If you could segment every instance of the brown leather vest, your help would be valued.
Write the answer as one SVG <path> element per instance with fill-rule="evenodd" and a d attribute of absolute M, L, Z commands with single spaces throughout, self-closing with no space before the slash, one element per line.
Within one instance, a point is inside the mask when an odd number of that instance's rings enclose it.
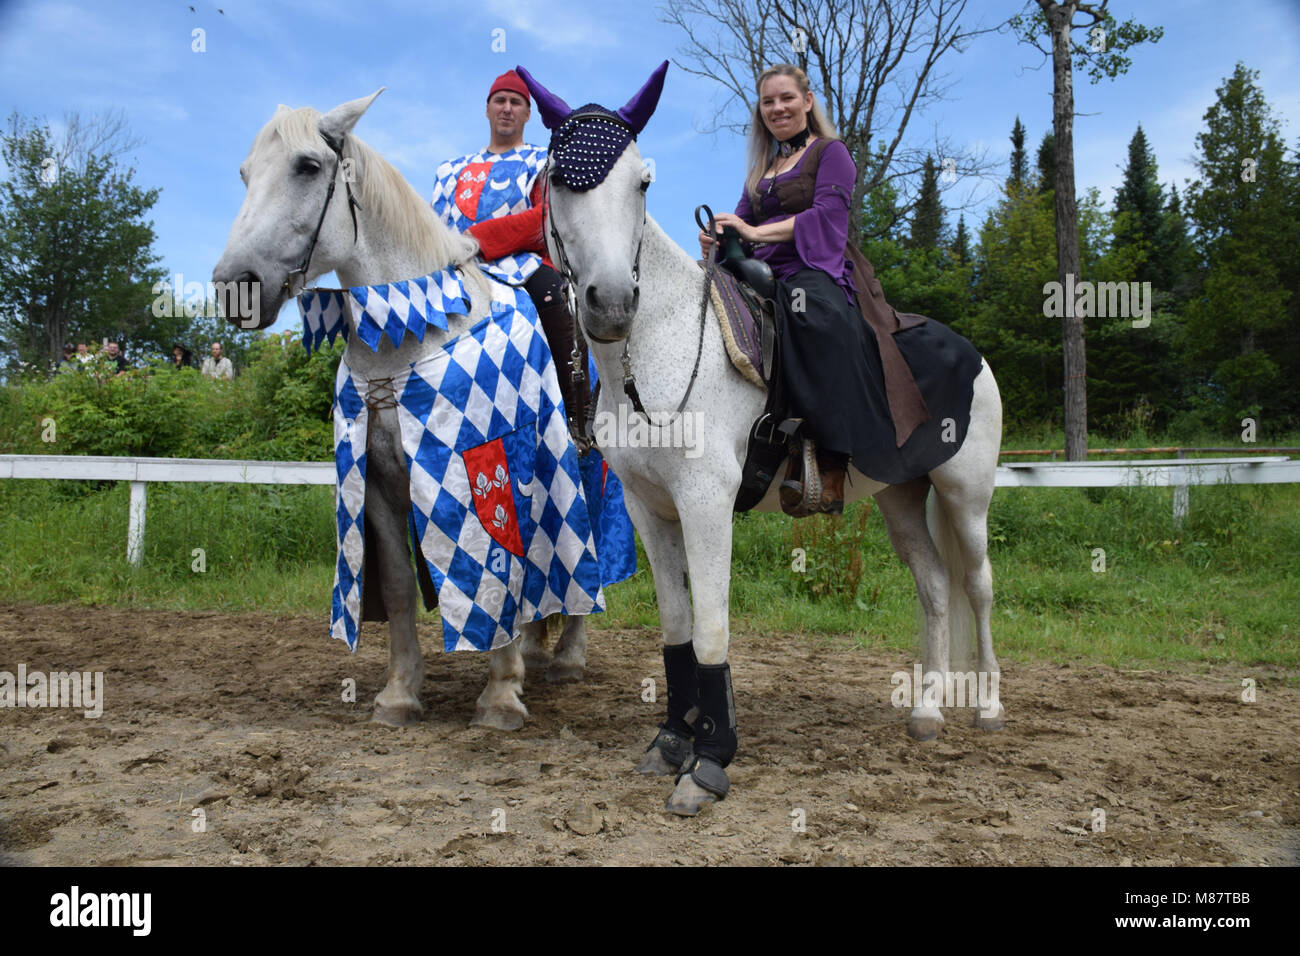
<path fill-rule="evenodd" d="M 930 414 L 911 372 L 892 336 L 897 332 L 927 322 L 924 316 L 898 313 L 885 299 L 883 290 L 871 264 L 850 240 L 846 245 L 845 255 L 853 264 L 852 275 L 861 314 L 876 336 L 882 363 L 887 397 L 896 432 L 896 447 L 901 447 L 917 426 L 931 418 Z M 796 214 L 812 207 L 821 155 L 832 140 L 818 138 L 808 149 L 797 176 L 776 184 L 776 192 L 782 213 Z"/>

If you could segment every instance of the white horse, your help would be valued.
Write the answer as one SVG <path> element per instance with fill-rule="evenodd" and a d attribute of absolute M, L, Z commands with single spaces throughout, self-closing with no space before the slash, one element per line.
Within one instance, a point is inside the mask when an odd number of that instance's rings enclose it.
<path fill-rule="evenodd" d="M 730 362 L 712 309 L 701 333 L 699 311 L 704 275 L 694 258 L 671 241 L 645 209 L 650 175 L 634 141 L 629 143 L 599 186 L 574 192 L 550 173 L 547 234 L 553 261 L 570 270 L 583 324 L 602 383 L 597 412 L 612 421 L 638 418 L 621 383 L 625 348 L 642 402 L 657 422 L 666 422 L 690 386 L 700 334 L 704 345 L 686 411 L 705 423 L 695 449 L 613 446 L 600 449 L 624 485 L 626 505 L 651 563 L 666 646 L 692 644 L 699 665 L 725 664 L 729 645 L 729 591 L 734 503 L 741 480 L 748 432 L 764 408 L 765 392 L 746 381 Z M 968 434 L 958 452 L 927 475 L 900 485 L 884 485 L 853 469 L 846 490 L 848 501 L 874 495 L 895 550 L 913 572 L 924 617 L 925 673 L 950 674 L 950 650 L 964 659 L 970 652 L 970 617 L 974 610 L 980 671 L 991 676 L 980 684 L 974 721 L 988 731 L 1004 727 L 990 627 L 992 576 L 987 554 L 987 519 L 1001 437 L 1001 401 L 993 375 L 986 363 L 975 379 Z M 640 761 L 640 772 L 680 773 L 667 809 L 690 816 L 727 792 L 727 777 L 715 766 L 692 774 L 688 746 L 661 733 Z M 936 701 L 922 697 L 911 710 L 907 733 L 920 740 L 936 738 L 945 719 Z M 548 127 L 555 128 L 573 111 L 520 68 Z M 638 131 L 655 107 L 638 101 L 639 93 L 618 115 L 639 115 Z M 778 480 L 769 489 L 759 509 L 778 510 Z M 927 496 L 933 502 L 927 527 Z"/>
<path fill-rule="evenodd" d="M 451 316 L 447 333 L 430 327 L 422 342 L 408 334 L 396 348 L 385 335 L 376 353 L 361 345 L 350 315 L 346 362 L 367 380 L 389 376 L 418 361 L 489 314 L 488 281 L 476 264 L 478 243 L 447 228 L 399 172 L 350 132 L 379 92 L 343 104 L 323 115 L 313 109 L 281 107 L 260 131 L 239 171 L 248 190 L 212 279 L 256 307 L 251 317 L 226 310 L 232 321 L 263 329 L 274 322 L 283 304 L 315 278 L 334 270 L 345 287 L 371 285 L 424 276 L 453 264 L 458 267 L 474 302 L 470 316 Z M 373 720 L 401 727 L 419 720 L 423 711 L 419 696 L 425 667 L 416 632 L 418 590 L 408 544 L 409 484 L 395 408 L 377 407 L 370 414 L 365 512 L 368 545 L 377 559 L 383 603 L 389 622 L 390 661 L 386 685 L 375 698 Z M 553 681 L 580 678 L 585 666 L 586 635 L 583 616 L 571 616 L 549 661 L 544 648 L 545 620 L 522 626 L 522 639 L 490 652 L 489 683 L 478 699 L 472 724 L 513 731 L 522 725 L 528 713 L 520 697 L 526 666 L 551 666 L 546 675 Z M 359 208 L 352 213 L 354 187 Z"/>

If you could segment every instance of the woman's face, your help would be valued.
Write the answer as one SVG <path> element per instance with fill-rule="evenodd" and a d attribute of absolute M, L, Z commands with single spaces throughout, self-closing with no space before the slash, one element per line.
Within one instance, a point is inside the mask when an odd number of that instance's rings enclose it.
<path fill-rule="evenodd" d="M 801 93 L 794 77 L 779 74 L 770 77 L 763 82 L 760 91 L 760 111 L 769 132 L 778 140 L 787 140 L 807 128 L 808 114 L 812 107 L 812 92 Z"/>

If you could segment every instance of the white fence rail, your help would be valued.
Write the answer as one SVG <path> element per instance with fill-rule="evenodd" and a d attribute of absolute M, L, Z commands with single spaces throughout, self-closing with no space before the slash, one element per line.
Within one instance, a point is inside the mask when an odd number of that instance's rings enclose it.
<path fill-rule="evenodd" d="M 127 555 L 131 565 L 139 566 L 143 553 L 147 491 L 149 482 L 213 482 L 218 483 L 335 485 L 336 475 L 334 462 L 275 462 L 231 460 L 11 455 L 0 455 L 0 479 L 122 480 L 130 482 Z M 1174 490 L 1173 512 L 1176 523 L 1188 514 L 1192 485 L 1300 483 L 1300 461 L 1281 456 L 1253 457 L 1080 462 L 1041 461 L 1012 463 L 997 467 L 997 487 L 1093 487 L 1172 486 Z"/>

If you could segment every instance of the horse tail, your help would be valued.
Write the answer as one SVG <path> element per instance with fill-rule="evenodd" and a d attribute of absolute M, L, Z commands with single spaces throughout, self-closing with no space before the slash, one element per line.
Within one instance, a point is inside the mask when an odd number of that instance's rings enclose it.
<path fill-rule="evenodd" d="M 951 520 L 937 493 L 932 489 L 927 499 L 926 514 L 928 528 L 947 574 L 947 584 L 949 619 L 949 671 L 966 672 L 974 669 L 978 660 L 974 622 L 974 612 L 965 588 L 965 568 L 957 537 Z"/>

